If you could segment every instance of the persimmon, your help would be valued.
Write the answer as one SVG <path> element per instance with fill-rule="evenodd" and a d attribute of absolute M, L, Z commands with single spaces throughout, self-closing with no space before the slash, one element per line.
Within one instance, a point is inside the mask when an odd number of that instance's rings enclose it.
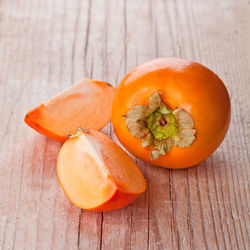
<path fill-rule="evenodd" d="M 104 211 L 121 208 L 135 200 L 139 195 L 145 191 L 146 185 L 145 180 L 140 170 L 130 156 L 126 153 L 107 136 L 100 132 L 92 129 L 84 130 L 79 128 L 76 134 L 72 135 L 63 145 L 59 153 L 57 163 L 57 173 L 59 181 L 66 195 L 71 201 L 75 205 L 80 208 L 93 211 Z"/>
<path fill-rule="evenodd" d="M 56 96 L 27 113 L 24 121 L 31 127 L 42 134 L 59 141 L 63 141 L 67 140 L 67 135 L 73 133 L 79 127 L 90 128 L 98 130 L 102 129 L 111 119 L 112 103 L 115 91 L 115 88 L 105 82 L 96 81 L 85 78 L 84 79 L 75 84 Z"/>
<path fill-rule="evenodd" d="M 171 58 L 159 58 L 147 62 L 134 68 L 123 78 L 118 87 L 114 98 L 112 112 L 112 121 L 116 135 L 125 148 L 137 157 L 152 164 L 168 168 L 185 168 L 198 164 L 212 154 L 224 139 L 230 123 L 230 99 L 226 88 L 221 79 L 209 69 L 198 63 L 181 59 Z"/>

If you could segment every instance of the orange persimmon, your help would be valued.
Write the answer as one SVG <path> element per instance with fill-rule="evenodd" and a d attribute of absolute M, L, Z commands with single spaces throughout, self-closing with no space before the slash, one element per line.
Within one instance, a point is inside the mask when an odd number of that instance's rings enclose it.
<path fill-rule="evenodd" d="M 212 154 L 224 139 L 230 123 L 230 100 L 229 95 L 225 86 L 218 76 L 209 69 L 196 62 L 173 58 L 159 58 L 147 62 L 132 69 L 122 80 L 118 87 L 114 98 L 112 112 L 112 121 L 116 135 L 125 148 L 137 157 L 152 164 L 173 169 L 189 167 L 198 164 Z"/>
<path fill-rule="evenodd" d="M 135 200 L 139 195 L 145 191 L 146 183 L 141 171 L 128 154 L 126 153 L 108 137 L 102 133 L 98 131 L 90 129 L 86 130 L 78 129 L 77 133 L 69 138 L 63 145 L 59 153 L 57 161 L 57 173 L 59 181 L 66 195 L 73 204 L 82 209 L 94 211 L 104 211 L 121 208 Z"/>
<path fill-rule="evenodd" d="M 84 79 L 75 84 L 56 96 L 26 114 L 25 121 L 28 125 L 40 133 L 58 141 L 63 141 L 67 140 L 67 135 L 74 133 L 78 127 L 89 128 L 100 130 L 111 120 L 112 103 L 115 91 L 115 88 L 105 82 L 96 81 L 85 78 Z"/>

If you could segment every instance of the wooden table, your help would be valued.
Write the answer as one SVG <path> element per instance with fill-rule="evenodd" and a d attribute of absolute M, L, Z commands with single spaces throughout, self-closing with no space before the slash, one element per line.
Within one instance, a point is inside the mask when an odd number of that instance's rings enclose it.
<path fill-rule="evenodd" d="M 250 249 L 249 238 L 250 225 L 249 220 L 250 118 L 250 2 L 246 0 L 177 0 L 81 0 L 1 0 L 0 5 L 0 135 L 0 249 L 7 249 L 104 249 L 199 249 Z M 146 177 L 148 186 L 145 194 L 132 204 L 120 210 L 102 213 L 87 212 L 74 207 L 65 196 L 57 180 L 55 164 L 61 144 L 42 136 L 25 125 L 23 119 L 27 111 L 51 97 L 83 77 L 107 81 L 116 86 L 127 71 L 136 65 L 150 59 L 162 56 L 187 58 L 198 61 L 214 70 L 222 79 L 230 92 L 232 104 L 232 117 L 230 129 L 224 142 L 212 156 L 198 166 L 184 170 L 174 171 L 153 166 L 137 160 L 138 164 Z M 110 124 L 103 131 L 118 142 Z"/>

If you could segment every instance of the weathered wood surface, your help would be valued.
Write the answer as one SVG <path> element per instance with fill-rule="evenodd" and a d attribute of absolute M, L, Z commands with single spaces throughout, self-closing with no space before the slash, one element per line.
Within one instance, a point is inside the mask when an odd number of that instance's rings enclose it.
<path fill-rule="evenodd" d="M 0 0 L 0 7 L 0 164 L 0 249 L 9 249 L 121 249 L 250 249 L 249 238 L 249 179 L 250 159 L 249 155 L 250 109 L 250 2 L 246 0 L 180 0 L 176 1 L 172 0 L 70 0 Z M 147 180 L 148 186 L 146 193 L 131 205 L 116 211 L 101 213 L 81 211 L 72 205 L 65 196 L 57 181 L 55 166 L 57 154 L 61 145 L 36 133 L 24 124 L 23 119 L 26 112 L 84 76 L 117 84 L 127 71 L 136 65 L 152 58 L 162 56 L 181 57 L 198 61 L 214 70 L 222 78 L 229 90 L 232 102 L 232 118 L 229 132 L 224 142 L 212 156 L 200 165 L 186 170 L 173 171 L 153 166 L 137 161 Z M 117 141 L 110 123 L 103 131 Z"/>

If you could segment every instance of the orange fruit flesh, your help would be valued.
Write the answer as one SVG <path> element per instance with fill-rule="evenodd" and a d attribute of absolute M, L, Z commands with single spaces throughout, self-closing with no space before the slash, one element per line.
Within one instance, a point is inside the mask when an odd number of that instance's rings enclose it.
<path fill-rule="evenodd" d="M 76 206 L 87 210 L 98 211 L 105 211 L 119 208 L 128 204 L 137 198 L 140 194 L 144 192 L 146 187 L 145 180 L 140 170 L 131 158 L 109 138 L 100 132 L 93 130 L 89 130 L 88 134 L 82 133 L 77 137 L 67 140 L 62 147 L 58 156 L 57 167 L 57 172 L 59 181 L 66 195 Z"/>
<path fill-rule="evenodd" d="M 25 122 L 31 127 L 37 131 L 53 139 L 60 141 L 64 141 L 67 139 L 67 135 L 75 132 L 78 127 L 86 128 L 90 128 L 98 130 L 102 129 L 111 119 L 111 115 L 112 103 L 115 91 L 115 88 L 104 82 L 95 81 L 85 78 L 43 104 L 37 107 L 28 113 L 25 118 Z"/>

